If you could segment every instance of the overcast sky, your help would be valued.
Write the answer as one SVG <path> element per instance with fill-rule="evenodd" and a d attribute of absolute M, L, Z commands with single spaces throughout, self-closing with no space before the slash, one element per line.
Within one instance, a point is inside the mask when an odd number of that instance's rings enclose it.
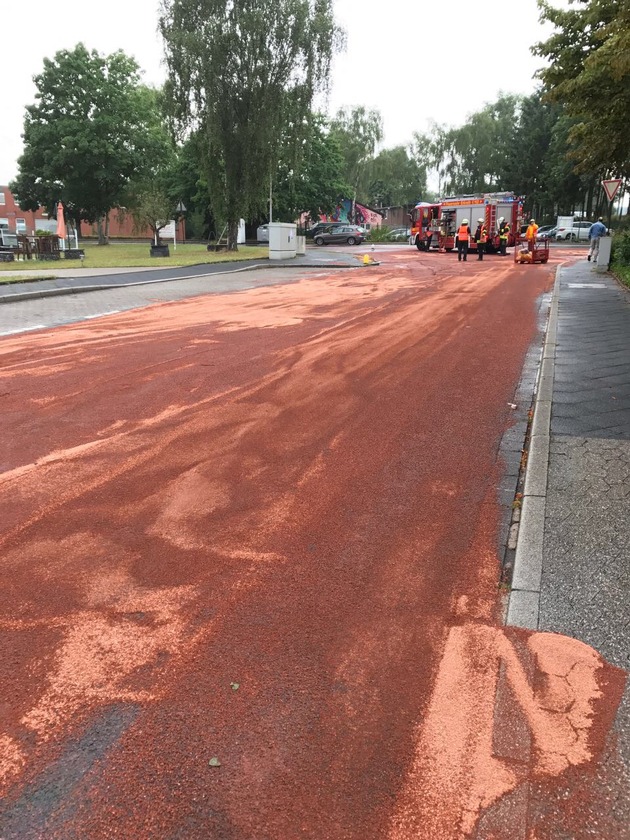
<path fill-rule="evenodd" d="M 328 110 L 332 113 L 342 106 L 363 105 L 377 109 L 382 113 L 387 147 L 408 142 L 414 130 L 425 130 L 431 120 L 456 126 L 500 92 L 530 93 L 535 85 L 532 77 L 542 62 L 531 55 L 530 45 L 549 36 L 550 30 L 539 25 L 536 0 L 521 0 L 517 3 L 491 1 L 482 5 L 466 0 L 452 0 L 447 4 L 422 0 L 334 0 L 337 20 L 347 32 L 347 50 L 335 60 Z M 56 8 L 47 0 L 28 0 L 28 27 L 17 26 L 3 40 L 3 80 L 0 116 L 0 183 L 5 184 L 16 175 L 25 107 L 34 101 L 33 75 L 42 71 L 43 59 L 83 41 L 87 47 L 108 54 L 119 48 L 134 56 L 144 72 L 145 83 L 159 85 L 164 79 L 161 42 L 157 32 L 158 0 L 109 0 L 105 4 L 77 3 Z"/>

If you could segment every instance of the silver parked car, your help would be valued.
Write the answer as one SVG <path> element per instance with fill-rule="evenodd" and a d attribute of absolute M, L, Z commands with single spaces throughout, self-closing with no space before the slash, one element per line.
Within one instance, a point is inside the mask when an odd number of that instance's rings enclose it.
<path fill-rule="evenodd" d="M 408 241 L 410 234 L 410 228 L 398 228 L 390 231 L 387 235 L 387 241 Z"/>

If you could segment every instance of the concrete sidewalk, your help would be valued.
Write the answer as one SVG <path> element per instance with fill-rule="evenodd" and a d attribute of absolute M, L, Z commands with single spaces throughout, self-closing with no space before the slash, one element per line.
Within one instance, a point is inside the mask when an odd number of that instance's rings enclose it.
<path fill-rule="evenodd" d="M 523 505 L 508 613 L 508 624 L 567 635 L 590 645 L 613 665 L 630 672 L 630 294 L 610 275 L 597 273 L 586 260 L 559 269 L 552 301 L 550 318 L 537 393 L 523 497 Z M 584 836 L 618 840 L 630 837 L 630 692 L 627 684 L 604 755 L 593 772 L 589 790 L 590 802 L 583 815 Z M 543 813 L 546 820 L 554 820 L 554 803 L 537 799 L 530 796 L 528 826 L 536 823 Z M 565 837 L 558 822 L 558 837 Z"/>

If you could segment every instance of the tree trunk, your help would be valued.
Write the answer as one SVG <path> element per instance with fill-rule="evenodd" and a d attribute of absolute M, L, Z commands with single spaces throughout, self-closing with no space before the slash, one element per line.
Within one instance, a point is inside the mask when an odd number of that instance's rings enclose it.
<path fill-rule="evenodd" d="M 107 244 L 107 243 L 103 226 L 103 218 L 104 217 L 100 216 L 97 221 L 98 239 L 98 246 L 103 245 Z"/>
<path fill-rule="evenodd" d="M 82 238 L 82 229 L 81 227 L 82 221 L 80 217 L 76 217 L 75 219 L 75 223 L 77 234 L 78 239 L 81 240 Z"/>
<path fill-rule="evenodd" d="M 107 212 L 106 217 L 105 240 L 106 238 L 105 244 L 109 245 L 109 226 L 110 222 L 109 217 L 109 212 L 108 214 Z"/>
<path fill-rule="evenodd" d="M 233 220 L 228 222 L 228 238 L 227 251 L 238 251 L 238 240 L 239 220 Z"/>
<path fill-rule="evenodd" d="M 586 209 L 586 218 L 590 219 L 592 215 L 593 195 L 593 186 L 591 185 L 588 190 L 587 194 Z"/>

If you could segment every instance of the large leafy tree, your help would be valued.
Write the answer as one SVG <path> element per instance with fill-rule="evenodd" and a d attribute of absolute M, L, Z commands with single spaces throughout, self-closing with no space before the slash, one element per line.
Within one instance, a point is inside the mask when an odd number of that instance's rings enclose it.
<path fill-rule="evenodd" d="M 283 154 L 276 176 L 273 197 L 274 218 L 279 220 L 294 221 L 304 213 L 308 214 L 311 219 L 317 219 L 320 214 L 331 213 L 340 200 L 348 195 L 350 187 L 342 176 L 344 162 L 337 138 L 329 132 L 325 119 L 317 114 L 313 120 L 308 134 L 303 141 L 303 151 L 297 164 L 293 166 L 285 162 Z"/>
<path fill-rule="evenodd" d="M 304 135 L 315 94 L 326 87 L 332 58 L 339 35 L 333 19 L 332 0 L 162 0 L 160 27 L 165 43 L 170 89 L 175 113 L 182 121 L 198 128 L 203 139 L 202 147 L 214 213 L 228 223 L 228 248 L 237 249 L 238 219 L 253 217 L 264 208 L 270 179 L 277 169 L 281 141 L 291 133 L 295 141 L 282 147 L 293 158 L 286 163 L 298 163 L 301 147 L 299 139 Z"/>
<path fill-rule="evenodd" d="M 339 109 L 331 123 L 331 132 L 338 142 L 344 161 L 343 177 L 351 185 L 353 205 L 357 199 L 367 201 L 370 181 L 370 164 L 374 157 L 377 144 L 383 139 L 383 128 L 381 114 L 375 110 L 367 110 L 363 105 L 350 109 Z"/>
<path fill-rule="evenodd" d="M 513 138 L 507 148 L 500 169 L 500 182 L 506 188 L 526 197 L 527 213 L 541 219 L 550 213 L 559 189 L 567 185 L 561 167 L 566 161 L 566 146 L 562 143 L 563 135 L 556 133 L 556 127 L 563 109 L 544 101 L 541 92 L 537 91 L 520 102 Z"/>
<path fill-rule="evenodd" d="M 438 186 L 438 195 L 442 195 L 447 178 L 447 167 L 449 158 L 450 140 L 448 128 L 431 120 L 428 132 L 414 132 L 410 148 L 410 154 L 419 166 L 427 172 L 436 173 Z"/>
<path fill-rule="evenodd" d="M 373 205 L 380 206 L 404 205 L 417 202 L 426 193 L 426 167 L 418 163 L 416 159 L 410 156 L 406 147 L 398 146 L 393 148 L 382 150 L 373 160 L 370 167 L 371 179 L 368 194 L 368 202 Z"/>
<path fill-rule="evenodd" d="M 64 50 L 44 62 L 43 72 L 34 78 L 37 89 L 36 103 L 27 107 L 24 128 L 24 151 L 18 162 L 18 176 L 10 186 L 24 209 L 46 206 L 52 212 L 57 201 L 63 201 L 69 215 L 76 220 L 99 221 L 99 242 L 105 242 L 101 220 L 110 210 L 121 202 L 130 181 L 141 173 L 150 171 L 168 152 L 168 139 L 162 127 L 156 92 L 141 85 L 138 66 L 134 60 L 120 51 L 108 56 L 101 55 L 79 43 L 73 50 Z"/>
<path fill-rule="evenodd" d="M 444 190 L 453 193 L 471 193 L 505 189 L 505 163 L 514 142 L 519 104 L 519 98 L 511 95 L 501 95 L 496 102 L 485 105 L 481 110 L 471 114 L 462 126 L 449 129 L 439 126 L 434 142 L 434 156 L 442 175 Z"/>
<path fill-rule="evenodd" d="M 569 9 L 558 9 L 543 0 L 539 0 L 541 19 L 551 22 L 557 29 L 547 41 L 537 44 L 533 49 L 534 53 L 547 59 L 550 65 L 538 72 L 551 99 L 564 105 L 567 115 L 575 120 L 568 135 L 573 147 L 573 157 L 577 170 L 581 172 L 616 175 L 630 178 L 630 147 L 627 123 L 630 106 L 630 0 L 574 0 Z"/>
<path fill-rule="evenodd" d="M 186 207 L 185 216 L 187 235 L 198 239 L 206 238 L 215 231 L 216 226 L 211 210 L 210 194 L 205 169 L 202 162 L 203 139 L 197 132 L 193 132 L 183 139 L 170 159 L 169 164 L 161 173 L 161 184 L 173 207 L 177 207 L 181 201 Z"/>

